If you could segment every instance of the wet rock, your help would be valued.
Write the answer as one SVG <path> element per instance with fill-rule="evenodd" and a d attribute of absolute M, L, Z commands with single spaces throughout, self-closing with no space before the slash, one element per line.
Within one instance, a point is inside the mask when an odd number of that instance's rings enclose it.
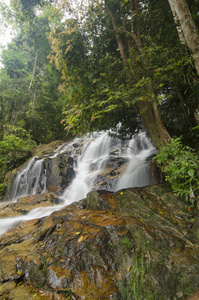
<path fill-rule="evenodd" d="M 199 237 L 193 234 L 192 229 L 197 227 L 197 221 L 190 226 L 191 221 L 195 212 L 190 210 L 186 204 L 179 201 L 171 192 L 168 185 L 159 185 L 142 188 L 126 189 L 113 193 L 105 191 L 94 191 L 89 193 L 86 199 L 68 206 L 61 210 L 41 219 L 22 222 L 0 237 L 0 299 L 62 299 L 90 299 L 94 300 L 105 299 L 158 299 L 193 299 L 198 293 L 199 271 Z M 21 199 L 19 203 L 9 207 L 18 212 L 19 206 L 24 212 L 30 209 L 24 205 L 27 200 Z M 57 202 L 56 194 L 43 195 L 43 203 Z M 38 196 L 30 196 L 34 207 L 39 202 Z"/>
<path fill-rule="evenodd" d="M 106 162 L 106 168 L 100 173 L 97 176 L 94 180 L 93 183 L 93 190 L 99 190 L 101 189 L 109 191 L 113 190 L 114 184 L 118 179 L 124 172 L 127 166 L 128 160 L 128 159 L 122 159 L 115 158 L 117 159 L 111 159 Z"/>
<path fill-rule="evenodd" d="M 32 154 L 32 156 L 44 157 L 42 156 L 47 155 L 52 154 L 52 156 L 55 152 L 55 149 L 59 150 L 62 147 L 63 141 L 57 140 L 55 141 L 53 141 L 50 143 L 43 145 L 37 147 Z"/>
<path fill-rule="evenodd" d="M 72 160 L 73 159 L 66 154 L 61 154 L 56 157 L 52 159 L 48 159 L 46 162 L 46 166 L 47 178 L 46 186 L 47 190 L 54 191 L 62 191 L 67 187 L 68 187 L 71 182 L 75 177 L 76 176 L 75 172 L 71 166 Z"/>
<path fill-rule="evenodd" d="M 55 205 L 63 203 L 62 202 L 62 200 L 54 193 L 45 193 L 41 195 L 40 194 L 36 195 L 28 196 L 20 198 L 17 202 L 0 204 L 0 218 L 17 216 L 22 214 L 26 214 L 33 209 L 35 209 L 41 207 L 46 207 Z"/>
<path fill-rule="evenodd" d="M 98 191 L 93 191 L 89 193 L 88 193 L 86 198 L 87 199 L 83 200 L 83 208 L 86 208 L 94 210 L 107 210 L 111 208 L 111 207 L 105 199 L 102 198 L 104 197 L 100 197 L 100 195 Z"/>
<path fill-rule="evenodd" d="M 117 157 L 112 157 L 110 156 L 106 163 L 106 167 L 109 168 L 113 169 L 117 169 L 124 164 L 127 164 L 129 160 L 127 158 Z"/>

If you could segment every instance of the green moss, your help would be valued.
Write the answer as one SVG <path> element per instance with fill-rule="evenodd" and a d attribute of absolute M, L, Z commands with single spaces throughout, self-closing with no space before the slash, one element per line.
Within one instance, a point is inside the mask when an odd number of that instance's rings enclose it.
<path fill-rule="evenodd" d="M 60 294 L 64 296 L 66 298 L 64 299 L 70 300 L 74 299 L 75 295 L 73 291 L 69 289 L 63 289 L 65 290 L 60 290 L 55 292 L 55 294 Z"/>
<path fill-rule="evenodd" d="M 47 276 L 48 266 L 46 258 L 43 255 L 41 258 L 41 264 L 37 265 L 36 265 L 32 262 L 29 264 L 28 269 L 28 273 L 31 280 L 34 284 L 40 288 L 44 286 L 45 286 L 47 280 Z"/>
<path fill-rule="evenodd" d="M 129 252 L 131 252 L 133 248 L 133 244 L 131 239 L 127 237 L 123 237 L 121 241 L 121 245 L 124 250 L 125 252 L 125 250 Z"/>
<path fill-rule="evenodd" d="M 128 268 L 127 270 L 127 274 L 128 274 L 123 282 L 120 287 L 120 291 L 122 295 L 122 299 L 129 300 L 136 300 L 145 299 L 152 300 L 159 299 L 156 294 L 155 289 L 153 286 L 150 276 L 148 273 L 149 266 L 149 262 L 145 257 L 144 253 L 138 253 L 140 254 L 135 254 L 132 258 L 132 267 Z"/>
<path fill-rule="evenodd" d="M 95 258 L 94 259 L 98 265 L 102 265 L 102 259 L 100 254 L 96 247 L 89 242 L 87 242 L 86 245 L 86 250 L 88 263 L 90 263 L 91 258 Z"/>

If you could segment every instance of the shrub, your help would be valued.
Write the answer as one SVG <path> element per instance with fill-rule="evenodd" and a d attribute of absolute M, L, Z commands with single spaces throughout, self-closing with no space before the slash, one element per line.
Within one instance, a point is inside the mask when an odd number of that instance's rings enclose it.
<path fill-rule="evenodd" d="M 170 182 L 172 186 L 174 193 L 182 199 L 193 204 L 198 201 L 199 191 L 199 167 L 198 169 L 199 162 L 199 158 L 198 153 L 191 148 L 187 146 L 183 146 L 181 142 L 181 138 L 175 138 L 177 139 L 172 139 L 171 143 L 167 144 L 157 155 L 154 159 L 161 168 L 161 169 L 165 175 L 166 180 Z"/>

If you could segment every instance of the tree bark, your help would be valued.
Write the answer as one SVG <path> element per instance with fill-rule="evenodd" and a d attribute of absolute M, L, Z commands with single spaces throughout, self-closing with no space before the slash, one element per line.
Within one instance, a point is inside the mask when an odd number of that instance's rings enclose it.
<path fill-rule="evenodd" d="M 199 35 L 198 31 L 186 2 L 186 0 L 168 0 L 175 20 L 177 19 L 179 22 L 186 42 L 189 48 L 192 53 L 195 63 L 195 67 L 198 75 L 199 75 Z"/>
<path fill-rule="evenodd" d="M 167 144 L 171 141 L 171 138 L 162 121 L 159 115 L 158 119 L 154 112 L 154 110 L 150 102 L 141 100 L 142 101 L 138 100 L 137 103 L 138 108 L 143 121 L 147 131 L 153 142 L 156 148 L 160 150 Z"/>

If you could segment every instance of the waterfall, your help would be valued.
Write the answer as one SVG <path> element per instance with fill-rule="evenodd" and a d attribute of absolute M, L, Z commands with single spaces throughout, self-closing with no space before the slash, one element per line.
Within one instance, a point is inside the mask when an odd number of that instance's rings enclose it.
<path fill-rule="evenodd" d="M 102 133 L 95 138 L 85 139 L 83 147 L 82 153 L 77 160 L 77 165 L 75 168 L 76 176 L 71 185 L 69 189 L 65 191 L 62 197 L 67 204 L 84 198 L 88 192 L 92 189 L 93 181 L 96 177 L 105 167 L 106 160 L 108 159 L 110 151 L 113 145 L 118 142 L 112 138 L 106 133 Z"/>
<path fill-rule="evenodd" d="M 141 133 L 132 139 L 124 142 L 110 136 L 105 131 L 81 138 L 75 139 L 72 143 L 64 145 L 61 149 L 55 151 L 49 158 L 53 159 L 60 153 L 67 153 L 73 160 L 73 166 L 76 176 L 60 197 L 63 202 L 61 204 L 51 207 L 41 207 L 31 210 L 28 214 L 10 218 L 3 218 L 0 227 L 0 236 L 11 227 L 23 221 L 49 216 L 52 212 L 57 211 L 70 204 L 81 199 L 85 198 L 87 193 L 93 189 L 94 184 L 110 163 L 110 159 L 119 165 L 127 162 L 125 172 L 120 177 L 109 182 L 109 190 L 116 191 L 123 188 L 132 187 L 137 187 L 149 185 L 151 181 L 150 176 L 150 171 L 148 158 L 154 154 L 155 149 L 150 140 L 145 133 Z M 13 184 L 11 202 L 15 202 L 18 198 L 45 192 L 46 188 L 46 176 L 45 159 L 33 158 L 21 172 L 16 177 Z M 80 153 L 77 153 L 76 144 L 82 144 Z"/>
<path fill-rule="evenodd" d="M 122 155 L 126 155 L 129 159 L 129 162 L 125 172 L 118 180 L 115 185 L 114 190 L 115 191 L 119 190 L 123 188 L 137 187 L 141 187 L 146 186 L 151 184 L 151 175 L 149 161 L 148 163 L 147 159 L 154 155 L 156 150 L 150 140 L 145 133 L 142 133 L 137 136 L 129 141 L 128 140 L 127 147 L 127 151 Z"/>
<path fill-rule="evenodd" d="M 13 187 L 12 191 L 11 200 L 14 202 L 17 198 L 26 196 L 31 195 L 39 194 L 44 192 L 46 187 L 46 180 L 44 163 L 44 159 L 37 159 L 37 157 L 33 157 L 30 161 L 26 167 L 18 174 L 17 175 L 13 183 Z"/>

